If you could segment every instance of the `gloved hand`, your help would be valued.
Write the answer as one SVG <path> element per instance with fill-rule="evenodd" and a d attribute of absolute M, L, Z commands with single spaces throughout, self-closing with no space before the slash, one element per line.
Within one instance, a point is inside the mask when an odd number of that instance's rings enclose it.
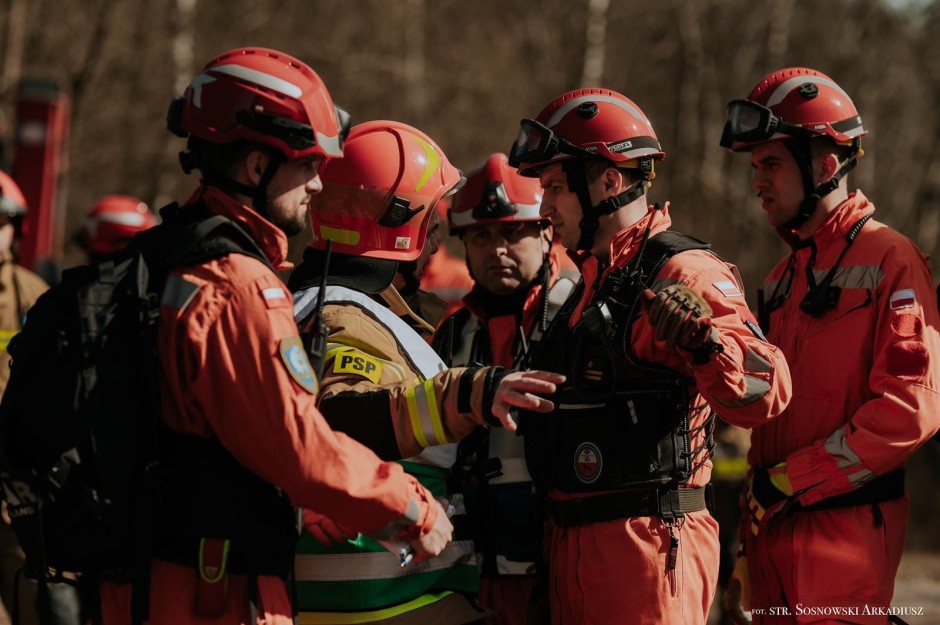
<path fill-rule="evenodd" d="M 303 509 L 303 523 L 307 532 L 315 539 L 324 546 L 329 547 L 335 544 L 342 543 L 351 538 L 355 537 L 356 533 L 343 529 L 325 516 L 311 510 Z"/>
<path fill-rule="evenodd" d="M 734 625 L 750 625 L 752 621 L 749 615 L 750 609 L 750 588 L 747 561 L 745 555 L 738 555 L 733 572 L 728 582 L 728 586 L 725 597 L 725 613 Z"/>
<path fill-rule="evenodd" d="M 682 284 L 672 284 L 665 287 L 655 294 L 648 289 L 644 291 L 643 298 L 647 308 L 649 323 L 653 326 L 655 338 L 670 345 L 694 351 L 700 349 L 708 342 L 717 343 L 717 337 L 712 326 L 712 310 L 706 300 L 693 290 Z"/>
<path fill-rule="evenodd" d="M 746 497 L 746 506 L 751 516 L 751 532 L 757 536 L 762 520 L 766 514 L 780 508 L 785 500 L 794 494 L 793 490 L 786 472 L 786 463 L 780 463 L 769 469 L 755 469 L 748 478 Z"/>

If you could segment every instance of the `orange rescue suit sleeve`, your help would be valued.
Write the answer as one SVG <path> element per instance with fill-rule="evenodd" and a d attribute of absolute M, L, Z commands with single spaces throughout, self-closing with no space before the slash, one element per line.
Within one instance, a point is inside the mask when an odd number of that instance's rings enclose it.
<path fill-rule="evenodd" d="M 694 365 L 692 352 L 656 340 L 644 310 L 640 312 L 632 330 L 633 344 L 640 359 L 661 364 L 693 377 L 697 390 L 725 421 L 740 427 L 751 428 L 772 419 L 783 411 L 791 395 L 790 372 L 782 353 L 764 339 L 752 314 L 748 308 L 736 269 L 705 250 L 692 250 L 672 256 L 654 279 L 652 290 L 657 291 L 671 284 L 680 283 L 702 295 L 713 310 L 712 319 L 722 351 L 711 355 L 707 363 Z"/>
<path fill-rule="evenodd" d="M 178 296 L 174 300 L 165 294 L 161 315 L 158 345 L 169 401 L 164 402 L 164 418 L 172 428 L 204 435 L 215 435 L 234 457 L 260 477 L 284 490 L 295 505 L 327 512 L 336 523 L 365 533 L 394 529 L 405 539 L 428 533 L 433 526 L 438 511 L 431 494 L 396 464 L 380 461 L 375 454 L 347 436 L 332 431 L 316 407 L 316 388 L 311 376 L 303 377 L 305 357 L 299 363 L 289 347 L 300 343 L 293 317 L 291 295 L 285 285 L 258 260 L 239 255 L 233 255 L 170 275 Z"/>

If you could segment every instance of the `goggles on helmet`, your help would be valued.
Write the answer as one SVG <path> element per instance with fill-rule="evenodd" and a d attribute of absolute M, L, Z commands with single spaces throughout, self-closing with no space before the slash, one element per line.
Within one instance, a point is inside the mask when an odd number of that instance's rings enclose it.
<path fill-rule="evenodd" d="M 593 157 L 597 155 L 593 152 L 578 146 L 558 136 L 550 129 L 537 121 L 527 118 L 520 121 L 521 129 L 518 139 L 514 143 L 509 155 L 509 165 L 518 168 L 521 164 L 546 162 L 555 159 L 560 153 L 578 157 Z"/>
<path fill-rule="evenodd" d="M 720 142 L 721 147 L 730 148 L 734 144 L 747 144 L 768 141 L 777 133 L 800 138 L 810 138 L 817 135 L 804 127 L 788 124 L 766 107 L 749 100 L 744 99 L 729 101 L 726 122 Z"/>
<path fill-rule="evenodd" d="M 239 111 L 236 115 L 236 120 L 255 131 L 282 140 L 291 150 L 305 150 L 313 147 L 317 144 L 312 126 L 285 118 L 272 116 L 260 113 L 244 111 Z M 339 143 L 342 145 L 342 138 Z"/>

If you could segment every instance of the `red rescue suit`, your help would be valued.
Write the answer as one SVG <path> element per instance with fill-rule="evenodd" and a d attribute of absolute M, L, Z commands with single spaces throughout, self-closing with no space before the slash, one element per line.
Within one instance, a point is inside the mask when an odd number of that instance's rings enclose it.
<path fill-rule="evenodd" d="M 431 530 L 439 508 L 426 490 L 396 464 L 380 462 L 374 454 L 346 436 L 332 431 L 316 408 L 316 381 L 294 348 L 300 345 L 289 290 L 272 270 L 257 259 L 235 254 L 172 272 L 163 295 L 157 339 L 165 424 L 173 431 L 218 439 L 235 459 L 265 481 L 285 491 L 294 505 L 326 511 L 339 524 L 365 533 L 399 524 L 405 539 Z M 227 580 L 221 612 L 214 616 L 197 616 L 195 609 L 198 577 L 195 569 L 154 559 L 150 584 L 150 623 L 156 625 L 187 623 L 238 625 L 259 623 L 291 625 L 293 613 L 286 583 L 276 576 L 257 576 L 257 621 L 253 620 L 249 604 L 249 586 L 245 576 L 233 575 Z M 288 269 L 286 235 L 251 209 L 213 187 L 202 187 L 188 202 L 202 201 L 209 211 L 233 219 L 253 237 L 276 270 Z M 103 623 L 107 625 L 131 623 L 131 584 L 103 583 L 101 589 Z"/>
<path fill-rule="evenodd" d="M 940 320 L 933 283 L 925 256 L 910 240 L 879 222 L 868 220 L 847 250 L 846 234 L 875 208 L 859 190 L 842 203 L 806 241 L 790 241 L 794 252 L 776 266 L 764 282 L 763 295 L 770 303 L 768 339 L 785 353 L 793 378 L 793 399 L 780 418 L 754 428 L 748 459 L 751 467 L 765 469 L 783 462 L 795 496 L 779 514 L 764 517 L 757 537 L 742 528 L 751 579 L 752 608 L 789 607 L 790 616 L 754 616 L 755 624 L 810 622 L 835 618 L 850 623 L 887 623 L 886 616 L 864 615 L 864 606 L 889 607 L 905 539 L 909 503 L 906 496 L 889 495 L 887 500 L 832 507 L 835 496 L 859 496 L 876 481 L 898 474 L 911 454 L 940 428 Z M 818 285 L 838 262 L 831 284 L 840 290 L 834 305 L 815 318 L 799 308 L 808 291 L 809 271 Z M 838 616 L 826 615 L 825 608 L 849 608 Z M 751 526 L 746 515 L 741 527 Z"/>
<path fill-rule="evenodd" d="M 706 509 L 687 513 L 682 521 L 668 524 L 659 516 L 638 516 L 565 527 L 554 526 L 550 540 L 550 595 L 553 624 L 604 624 L 622 622 L 644 625 L 663 624 L 705 625 L 717 583 L 719 552 L 717 523 Z M 629 330 L 632 350 L 638 360 L 661 365 L 690 378 L 692 448 L 702 448 L 708 409 L 694 409 L 707 401 L 728 422 L 747 429 L 765 423 L 781 412 L 789 399 L 790 383 L 787 365 L 778 349 L 763 341 L 745 301 L 736 269 L 707 251 L 693 249 L 673 255 L 652 278 L 653 291 L 674 283 L 682 283 L 703 296 L 713 310 L 713 321 L 723 352 L 713 354 L 705 364 L 694 364 L 692 353 L 657 341 L 644 311 L 639 311 Z M 585 289 L 568 325 L 573 328 L 609 275 L 636 257 L 648 226 L 651 237 L 667 230 L 671 223 L 667 208 L 650 208 L 647 216 L 612 237 L 608 267 L 595 258 L 584 254 L 581 267 Z M 704 487 L 710 479 L 711 461 L 707 461 L 684 483 L 688 487 Z M 586 499 L 603 493 L 564 493 L 555 489 L 548 494 L 554 500 Z"/>

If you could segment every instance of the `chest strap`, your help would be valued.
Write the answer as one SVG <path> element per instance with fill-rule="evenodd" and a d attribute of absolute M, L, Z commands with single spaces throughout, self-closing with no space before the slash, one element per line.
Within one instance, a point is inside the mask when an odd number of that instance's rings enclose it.
<path fill-rule="evenodd" d="M 585 498 L 569 500 L 550 500 L 549 509 L 555 523 L 560 527 L 571 527 L 625 518 L 647 516 L 674 517 L 676 512 L 687 513 L 699 511 L 706 508 L 706 488 L 682 488 L 651 491 L 609 493 Z"/>

